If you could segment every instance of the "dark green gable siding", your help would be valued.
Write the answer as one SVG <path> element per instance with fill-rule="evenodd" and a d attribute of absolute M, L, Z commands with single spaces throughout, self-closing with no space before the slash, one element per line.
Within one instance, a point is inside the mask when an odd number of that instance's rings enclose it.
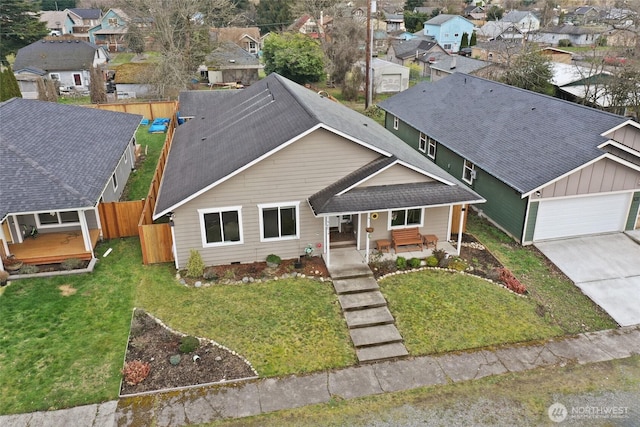
<path fill-rule="evenodd" d="M 626 223 L 625 230 L 633 230 L 635 226 L 637 220 L 638 210 L 640 206 L 640 192 L 636 192 L 633 196 L 632 201 L 630 212 Z"/>
<path fill-rule="evenodd" d="M 435 163 L 440 167 L 485 198 L 488 202 L 474 206 L 519 241 L 522 237 L 527 204 L 527 200 L 522 198 L 518 192 L 476 166 L 476 178 L 471 186 L 462 180 L 464 159 L 458 155 L 437 142 Z M 385 117 L 385 127 L 413 148 L 420 154 L 426 157 L 426 153 L 418 152 L 419 131 L 400 120 L 399 121 L 398 130 L 393 129 L 394 116 L 388 113 Z"/>

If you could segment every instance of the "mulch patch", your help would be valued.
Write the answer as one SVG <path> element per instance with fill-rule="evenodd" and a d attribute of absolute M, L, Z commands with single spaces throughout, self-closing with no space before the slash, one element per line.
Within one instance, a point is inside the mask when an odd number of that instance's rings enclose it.
<path fill-rule="evenodd" d="M 240 379 L 258 375 L 245 360 L 226 349 L 210 342 L 201 340 L 200 346 L 190 353 L 180 353 L 179 348 L 182 336 L 169 330 L 142 310 L 136 309 L 133 316 L 125 363 L 139 360 L 150 365 L 149 375 L 137 385 L 131 385 L 123 380 L 121 390 L 122 395 L 153 391 L 172 388 Z M 170 358 L 175 355 L 180 355 L 180 362 L 176 365 L 171 365 Z M 199 356 L 194 362 L 195 355 Z"/>

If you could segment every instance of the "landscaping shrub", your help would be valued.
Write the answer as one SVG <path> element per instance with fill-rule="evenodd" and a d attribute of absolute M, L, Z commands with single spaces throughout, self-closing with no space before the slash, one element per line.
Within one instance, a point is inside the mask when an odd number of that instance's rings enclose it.
<path fill-rule="evenodd" d="M 524 294 L 527 292 L 526 288 L 513 274 L 508 268 L 502 268 L 498 270 L 500 274 L 499 276 L 500 280 L 504 283 L 507 288 L 519 294 Z"/>
<path fill-rule="evenodd" d="M 467 266 L 467 265 L 462 259 L 458 258 L 455 258 L 451 259 L 448 265 L 448 268 L 453 269 L 458 271 L 462 271 L 466 270 Z"/>
<path fill-rule="evenodd" d="M 67 259 L 61 263 L 61 268 L 65 270 L 72 270 L 77 269 L 81 266 L 82 262 L 82 261 L 76 258 L 70 258 L 68 259 Z"/>
<path fill-rule="evenodd" d="M 212 270 L 208 270 L 203 273 L 203 278 L 206 280 L 216 280 L 218 279 L 218 275 Z"/>
<path fill-rule="evenodd" d="M 412 268 L 419 268 L 421 264 L 421 260 L 418 258 L 411 258 L 409 261 L 409 266 Z"/>
<path fill-rule="evenodd" d="M 446 255 L 447 255 L 446 251 L 443 249 L 434 249 L 432 252 L 432 256 L 434 256 L 437 260 L 439 264 L 443 259 L 446 259 Z"/>
<path fill-rule="evenodd" d="M 438 266 L 438 259 L 434 256 L 433 255 L 428 257 L 425 260 L 427 266 L 430 267 L 434 267 Z"/>
<path fill-rule="evenodd" d="M 401 257 L 397 257 L 396 261 L 396 265 L 399 270 L 403 270 L 407 268 L 407 262 L 406 258 L 399 256 Z"/>
<path fill-rule="evenodd" d="M 269 254 L 266 258 L 266 261 L 267 263 L 279 265 L 281 262 L 281 258 L 277 255 L 273 254 Z"/>
<path fill-rule="evenodd" d="M 20 268 L 19 273 L 20 274 L 35 274 L 39 272 L 39 267 L 35 265 L 25 264 Z"/>
<path fill-rule="evenodd" d="M 444 258 L 438 261 L 438 267 L 443 268 L 449 268 L 449 265 L 451 261 L 451 258 Z"/>
<path fill-rule="evenodd" d="M 125 382 L 130 385 L 136 385 L 143 381 L 148 375 L 150 371 L 150 364 L 139 360 L 134 360 L 126 363 L 122 373 L 124 377 Z"/>
<path fill-rule="evenodd" d="M 558 47 L 571 47 L 572 45 L 571 41 L 568 39 L 560 39 L 558 42 Z"/>
<path fill-rule="evenodd" d="M 180 353 L 190 353 L 192 352 L 199 347 L 200 344 L 199 339 L 193 336 L 183 336 L 180 342 L 179 349 Z"/>
<path fill-rule="evenodd" d="M 200 253 L 194 249 L 190 249 L 190 256 L 186 266 L 187 270 L 187 277 L 195 278 L 202 277 L 205 268 L 203 260 Z"/>

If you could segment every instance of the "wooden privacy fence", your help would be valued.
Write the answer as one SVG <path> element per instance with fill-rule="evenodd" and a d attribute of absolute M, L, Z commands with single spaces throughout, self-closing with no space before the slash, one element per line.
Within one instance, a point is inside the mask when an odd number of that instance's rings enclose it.
<path fill-rule="evenodd" d="M 171 118 L 163 147 L 158 160 L 147 198 L 143 200 L 133 201 L 101 203 L 98 208 L 103 230 L 103 237 L 107 239 L 126 237 L 139 236 L 144 264 L 170 262 L 174 260 L 172 248 L 173 244 L 170 225 L 166 223 L 154 224 L 152 216 L 166 162 L 173 139 L 176 125 L 176 116 L 177 102 L 171 101 L 170 102 L 111 104 L 98 105 L 93 107 L 107 110 L 138 114 L 150 119 L 161 117 Z"/>
<path fill-rule="evenodd" d="M 463 206 L 459 205 L 455 205 L 453 208 L 452 219 L 452 224 L 451 233 L 457 234 L 459 229 L 460 221 L 463 221 L 462 228 L 462 232 L 466 232 L 466 228 L 467 214 L 469 207 L 468 205 L 465 205 L 465 211 L 462 210 Z"/>

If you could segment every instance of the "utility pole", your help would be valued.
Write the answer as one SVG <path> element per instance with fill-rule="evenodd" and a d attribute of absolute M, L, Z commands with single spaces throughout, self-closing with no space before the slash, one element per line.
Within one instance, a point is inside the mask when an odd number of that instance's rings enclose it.
<path fill-rule="evenodd" d="M 367 34 L 366 37 L 365 56 L 366 54 L 365 63 L 366 70 L 365 71 L 365 110 L 372 104 L 372 82 L 371 63 L 373 40 L 371 21 L 372 12 L 376 13 L 376 0 L 367 0 L 367 23 L 366 30 Z"/>

